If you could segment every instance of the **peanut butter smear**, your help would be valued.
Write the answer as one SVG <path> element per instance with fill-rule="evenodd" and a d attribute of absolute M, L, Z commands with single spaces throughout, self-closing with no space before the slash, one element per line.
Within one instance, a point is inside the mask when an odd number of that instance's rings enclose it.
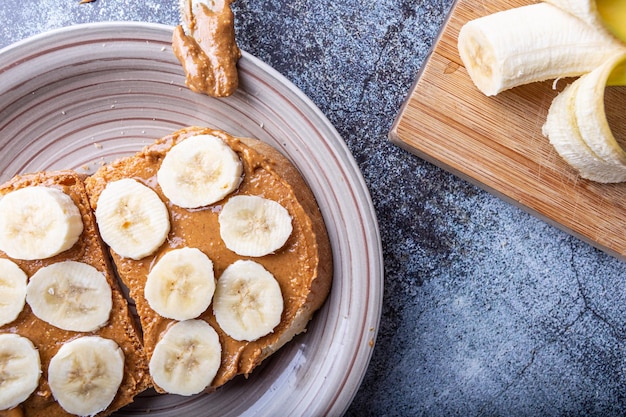
<path fill-rule="evenodd" d="M 192 5 L 192 0 L 184 0 L 181 12 L 183 23 L 187 28 L 187 32 L 183 29 L 183 25 L 177 26 L 174 31 L 172 41 L 173 52 L 182 65 L 186 75 L 186 85 L 193 91 L 215 97 L 225 97 L 231 95 L 238 87 L 238 76 L 237 63 L 242 53 L 235 42 L 234 16 L 230 7 L 231 0 L 219 0 L 202 2 Z"/>

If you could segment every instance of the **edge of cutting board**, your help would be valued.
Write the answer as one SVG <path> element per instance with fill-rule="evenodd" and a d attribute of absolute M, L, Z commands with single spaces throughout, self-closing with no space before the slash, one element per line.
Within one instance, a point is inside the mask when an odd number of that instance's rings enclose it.
<path fill-rule="evenodd" d="M 563 161 L 541 132 L 549 106 L 555 96 L 572 80 L 568 79 L 524 85 L 501 93 L 494 97 L 486 97 L 475 88 L 458 55 L 456 41 L 460 27 L 469 20 L 501 10 L 537 2 L 528 0 L 497 0 L 490 2 L 456 0 L 434 46 L 419 73 L 389 132 L 389 141 L 429 162 L 436 165 L 600 249 L 622 260 L 626 260 L 626 235 L 624 231 L 626 212 L 626 184 L 600 184 L 580 178 L 575 171 Z"/>

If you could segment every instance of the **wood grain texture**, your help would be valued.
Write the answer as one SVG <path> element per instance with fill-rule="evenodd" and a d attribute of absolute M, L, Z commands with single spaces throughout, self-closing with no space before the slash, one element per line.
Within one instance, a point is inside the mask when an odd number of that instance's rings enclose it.
<path fill-rule="evenodd" d="M 469 20 L 501 10 L 533 3 L 528 0 L 498 0 L 486 2 L 473 0 L 457 0 L 429 58 L 423 66 L 389 134 L 391 141 L 424 159 L 481 187 L 618 258 L 626 259 L 626 234 L 624 230 L 626 209 L 626 184 L 598 184 L 579 177 L 576 172 L 563 161 L 541 132 L 550 104 L 554 98 L 572 79 L 530 84 L 503 92 L 494 97 L 486 97 L 475 88 L 460 59 L 457 48 L 457 36 L 462 25 Z M 607 109 L 623 115 L 626 89 L 606 93 Z M 619 128 L 623 134 L 623 116 L 609 116 L 609 120 L 621 120 Z"/>

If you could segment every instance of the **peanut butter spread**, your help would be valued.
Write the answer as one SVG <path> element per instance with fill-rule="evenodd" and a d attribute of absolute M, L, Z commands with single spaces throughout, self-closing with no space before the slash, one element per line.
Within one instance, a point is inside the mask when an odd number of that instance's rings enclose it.
<path fill-rule="evenodd" d="M 186 75 L 186 84 L 192 91 L 209 95 L 215 97 L 223 97 L 231 95 L 238 88 L 238 81 L 237 62 L 242 54 L 235 41 L 234 22 L 234 17 L 230 7 L 231 0 L 215 0 L 210 9 L 206 4 L 200 3 L 192 9 L 191 1 L 186 2 L 186 7 L 182 12 L 183 19 L 188 29 L 187 34 L 181 25 L 176 27 L 173 34 L 172 44 L 173 52 L 182 65 Z"/>
<path fill-rule="evenodd" d="M 63 344 L 80 336 L 95 335 L 114 340 L 123 351 L 125 358 L 124 364 L 125 370 L 123 380 L 116 397 L 110 405 L 102 414 L 108 414 L 131 402 L 134 396 L 149 386 L 149 380 L 147 363 L 135 324 L 129 312 L 127 302 L 119 288 L 116 277 L 112 275 L 105 249 L 97 232 L 95 220 L 87 198 L 82 178 L 70 170 L 51 173 L 42 173 L 19 176 L 0 186 L 0 196 L 23 187 L 41 185 L 60 189 L 71 197 L 81 213 L 84 229 L 78 241 L 72 248 L 45 260 L 27 261 L 11 259 L 30 277 L 39 269 L 57 262 L 71 260 L 87 263 L 103 273 L 112 288 L 113 305 L 108 323 L 97 331 L 85 333 L 62 330 L 36 317 L 27 304 L 16 319 L 12 322 L 0 327 L 0 333 L 16 333 L 29 339 L 39 351 L 42 373 L 38 387 L 28 399 L 14 410 L 0 411 L 0 416 L 9 415 L 42 416 L 51 417 L 68 415 L 54 399 L 47 381 L 47 370 L 51 359 Z M 0 251 L 0 258 L 10 259 L 4 252 Z"/>
<path fill-rule="evenodd" d="M 269 334 L 252 342 L 238 341 L 228 336 L 217 323 L 211 305 L 199 318 L 207 322 L 217 331 L 222 347 L 221 366 L 210 387 L 217 388 L 238 374 L 249 374 L 255 366 L 298 333 L 303 331 L 313 311 L 320 307 L 329 291 L 332 272 L 330 246 L 319 210 L 310 191 L 293 166 L 274 149 L 259 141 L 233 137 L 221 131 L 201 128 L 187 128 L 159 140 L 132 157 L 126 158 L 105 166 L 85 181 L 93 210 L 97 207 L 99 195 L 108 183 L 123 178 L 133 178 L 152 188 L 166 204 L 170 214 L 171 230 L 165 243 L 153 254 L 140 260 L 124 259 L 112 251 L 112 256 L 120 276 L 130 291 L 130 296 L 135 300 L 143 331 L 146 355 L 150 358 L 158 341 L 174 321 L 162 317 L 150 308 L 144 296 L 144 289 L 148 273 L 156 261 L 169 250 L 186 246 L 198 248 L 213 261 L 216 279 L 231 264 L 242 257 L 228 250 L 220 237 L 218 218 L 222 206 L 232 195 L 259 195 L 277 202 L 287 209 L 292 217 L 293 231 L 285 245 L 275 253 L 254 259 L 274 275 L 279 283 L 284 298 L 284 308 L 280 324 Z M 199 209 L 184 209 L 169 202 L 158 185 L 156 176 L 164 156 L 174 145 L 195 134 L 211 134 L 219 137 L 237 153 L 243 164 L 243 179 L 238 189 L 221 201 Z"/>

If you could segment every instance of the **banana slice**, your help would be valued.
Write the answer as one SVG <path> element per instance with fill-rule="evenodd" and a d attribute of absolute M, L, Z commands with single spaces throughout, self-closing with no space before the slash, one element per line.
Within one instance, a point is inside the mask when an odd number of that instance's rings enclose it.
<path fill-rule="evenodd" d="M 169 393 L 187 396 L 199 393 L 207 388 L 217 373 L 221 363 L 221 347 L 217 333 L 209 324 L 202 320 L 188 320 L 174 323 L 166 332 L 156 345 L 149 364 L 150 373 L 157 386 Z"/>
<path fill-rule="evenodd" d="M 499 12 L 470 21 L 461 28 L 458 38 L 458 49 L 462 60 L 472 80 L 479 90 L 489 97 L 507 89 L 528 83 L 584 74 L 591 71 L 618 51 L 623 51 L 626 47 L 607 32 L 592 25 L 556 6 L 546 3 L 538 3 Z"/>
<path fill-rule="evenodd" d="M 26 300 L 37 317 L 59 328 L 66 330 L 84 332 L 94 331 L 106 324 L 109 318 L 112 306 L 112 291 L 103 273 L 88 264 L 72 261 L 66 261 L 49 265 L 38 270 L 31 278 L 27 286 L 26 295 Z"/>
<path fill-rule="evenodd" d="M 84 416 L 92 416 L 106 409 L 113 400 L 121 384 L 124 373 L 124 353 L 113 340 L 103 338 L 99 336 L 85 336 L 65 343 L 51 360 L 48 369 L 48 381 L 53 395 L 63 409 L 69 413 Z"/>
<path fill-rule="evenodd" d="M 41 365 L 39 353 L 30 340 L 17 334 L 0 334 L 0 410 L 7 410 L 15 407 L 27 399 L 35 390 L 38 386 L 41 373 Z"/>
<path fill-rule="evenodd" d="M 198 135 L 189 138 L 175 145 L 167 153 L 157 174 L 158 182 L 167 198 L 174 204 L 184 208 L 195 208 L 209 205 L 222 199 L 237 188 L 241 182 L 243 167 L 238 155 L 225 143 L 218 137 L 210 135 Z"/>
<path fill-rule="evenodd" d="M 214 297 L 213 306 L 215 316 L 219 325 L 228 335 L 237 340 L 253 341 L 270 333 L 280 322 L 284 304 L 280 287 L 273 275 L 258 263 L 250 260 L 238 260 L 226 268 L 218 280 Z"/>
<path fill-rule="evenodd" d="M 0 258 L 0 293 L 2 296 L 0 299 L 0 327 L 15 320 L 19 314 L 24 309 L 27 284 L 27 275 L 13 262 L 7 259 Z"/>
<path fill-rule="evenodd" d="M 144 291 L 145 297 L 151 308 L 163 317 L 179 320 L 193 319 L 205 311 L 210 304 L 215 290 L 215 281 L 213 263 L 203 252 L 196 248 L 180 248 L 168 252 L 158 260 L 148 275 Z"/>
<path fill-rule="evenodd" d="M 110 247 L 115 252 L 122 257 L 138 260 L 150 255 L 164 243 L 170 230 L 169 214 L 165 205 L 153 190 L 135 180 L 126 178 L 108 184 L 100 195 L 95 212 L 97 222 L 102 238 Z"/>
<path fill-rule="evenodd" d="M 49 258 L 71 248 L 82 234 L 83 226 L 81 214 L 71 198 L 61 190 L 42 186 L 32 186 L 13 191 L 5 195 L 0 201 L 0 249 L 13 259 L 32 260 Z"/>
<path fill-rule="evenodd" d="M 218 217 L 220 228 L 220 235 L 228 249 L 242 256 L 260 257 L 274 252 L 284 245 L 292 232 L 292 220 L 290 214 L 283 206 L 276 202 L 259 196 L 243 195 L 238 195 L 230 198 L 223 207 Z"/>

